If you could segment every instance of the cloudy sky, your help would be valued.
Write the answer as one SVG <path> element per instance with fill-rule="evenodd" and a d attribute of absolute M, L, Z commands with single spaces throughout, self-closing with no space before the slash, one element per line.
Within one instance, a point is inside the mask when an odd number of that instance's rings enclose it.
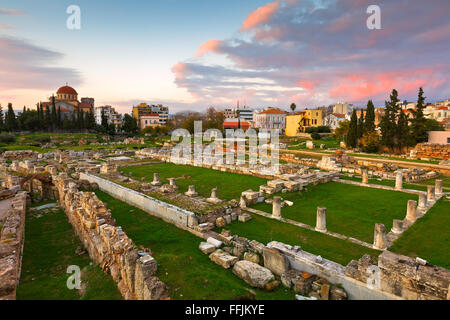
<path fill-rule="evenodd" d="M 77 90 L 80 96 L 95 97 L 97 105 L 111 104 L 123 112 L 129 112 L 132 105 L 142 102 L 169 104 L 172 112 L 187 110 L 201 111 L 210 106 L 221 107 L 235 105 L 237 100 L 253 107 L 279 106 L 286 109 L 294 101 L 300 109 L 342 101 L 363 105 L 371 98 L 380 106 L 393 88 L 397 89 L 402 100 L 416 100 L 418 88 L 422 86 L 430 102 L 450 97 L 449 75 L 450 71 L 450 0 L 273 0 L 130 0 L 126 1 L 106 0 L 93 1 L 73 0 L 2 0 L 0 4 L 0 103 L 4 106 L 11 101 L 17 110 L 44 100 L 67 82 Z M 70 30 L 66 28 L 67 6 L 77 4 L 81 10 L 81 30 Z M 382 30 L 369 30 L 366 25 L 368 5 L 380 5 Z"/>

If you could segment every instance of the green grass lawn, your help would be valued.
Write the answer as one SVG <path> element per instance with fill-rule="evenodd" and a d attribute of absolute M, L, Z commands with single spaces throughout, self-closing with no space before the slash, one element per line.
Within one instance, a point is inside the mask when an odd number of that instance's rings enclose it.
<path fill-rule="evenodd" d="M 325 145 L 325 149 L 332 148 L 339 148 L 340 142 L 340 141 L 334 138 L 330 137 L 324 137 L 324 138 L 317 140 L 311 140 L 313 141 L 316 151 L 319 151 L 324 149 L 320 149 L 320 145 L 323 144 Z M 297 138 L 299 139 L 289 139 L 287 149 L 292 150 L 297 150 L 306 149 L 306 141 L 308 141 L 312 139 L 301 138 Z"/>
<path fill-rule="evenodd" d="M 357 260 L 365 254 L 369 254 L 376 257 L 381 252 L 343 240 L 320 233 L 254 214 L 251 214 L 253 219 L 245 223 L 239 222 L 234 222 L 226 226 L 226 229 L 231 230 L 233 234 L 237 234 L 252 240 L 256 240 L 265 244 L 271 241 L 278 241 L 292 245 L 299 245 L 304 250 L 341 264 L 345 266 L 353 259 Z M 217 232 L 221 232 L 218 228 Z"/>
<path fill-rule="evenodd" d="M 428 261 L 429 263 L 450 269 L 450 214 L 450 201 L 441 199 L 427 214 L 415 222 L 415 224 L 405 231 L 389 250 L 393 252 L 413 257 L 414 258 L 418 256 Z"/>
<path fill-rule="evenodd" d="M 80 255 L 76 253 L 76 249 L 83 246 L 74 231 L 65 214 L 62 210 L 54 212 L 50 210 L 46 213 L 42 213 L 42 217 L 37 217 L 34 213 L 28 212 L 26 217 L 25 238 L 21 277 L 17 292 L 17 300 L 37 300 L 73 300 L 86 299 L 119 300 L 121 296 L 116 285 L 110 276 L 103 273 L 98 265 L 92 265 L 87 253 Z M 69 276 L 66 272 L 68 265 L 78 265 L 82 271 L 82 281 L 85 285 L 85 292 L 82 297 L 78 290 L 68 290 L 66 283 Z M 39 214 L 44 211 L 40 209 Z"/>
<path fill-rule="evenodd" d="M 378 181 L 380 180 L 370 178 L 369 181 L 370 184 L 382 185 L 386 186 L 395 187 L 395 181 L 393 180 L 386 180 Z M 427 189 L 426 185 L 420 184 L 413 184 L 403 183 L 403 188 L 405 189 L 409 189 L 421 191 L 427 191 Z M 354 181 L 358 182 L 362 182 L 362 178 L 360 177 L 351 177 L 342 175 L 340 179 Z M 434 184 L 434 179 L 433 181 L 433 186 Z"/>
<path fill-rule="evenodd" d="M 315 226 L 317 206 L 327 207 L 327 229 L 330 231 L 353 237 L 367 242 L 372 244 L 375 223 L 383 223 L 388 231 L 390 230 L 394 219 L 403 219 L 406 214 L 407 202 L 409 199 L 418 200 L 417 196 L 400 192 L 369 188 L 334 182 L 313 186 L 308 186 L 306 191 L 295 192 L 283 194 L 279 194 L 283 199 L 293 201 L 294 205 L 290 207 L 286 206 L 282 208 L 281 212 L 283 217 Z M 260 203 L 252 207 L 252 208 L 271 213 L 272 211 L 272 204 Z"/>
<path fill-rule="evenodd" d="M 445 176 L 441 174 L 438 178 L 431 179 L 422 181 L 421 182 L 417 182 L 418 185 L 425 185 L 423 186 L 431 185 L 435 186 L 435 181 L 436 179 L 440 179 L 443 180 L 443 189 L 446 191 L 450 191 L 450 177 Z"/>
<path fill-rule="evenodd" d="M 131 171 L 133 178 L 146 177 L 146 180 L 150 182 L 153 180 L 153 173 L 158 172 L 162 183 L 168 183 L 167 178 L 173 177 L 178 178 L 176 183 L 179 188 L 179 192 L 186 192 L 189 185 L 194 185 L 196 190 L 201 196 L 208 197 L 211 195 L 211 188 L 218 187 L 218 198 L 226 200 L 239 199 L 242 192 L 248 189 L 259 191 L 259 186 L 265 184 L 268 180 L 252 176 L 225 172 L 206 168 L 183 165 L 178 165 L 170 163 L 162 163 L 162 164 L 128 167 L 119 170 L 127 176 Z"/>
<path fill-rule="evenodd" d="M 251 288 L 256 294 L 257 299 L 294 299 L 294 293 L 281 286 L 272 293 L 249 287 L 245 282 L 234 275 L 231 270 L 226 270 L 210 261 L 208 255 L 203 254 L 198 248 L 199 244 L 203 240 L 184 230 L 178 228 L 145 212 L 116 199 L 101 191 L 96 191 L 97 197 L 107 203 L 112 212 L 112 216 L 116 219 L 116 224 L 121 226 L 127 234 L 138 246 L 142 245 L 149 248 L 158 263 L 158 269 L 157 276 L 170 287 L 169 294 L 172 299 L 237 299 L 241 297 L 247 297 Z"/>

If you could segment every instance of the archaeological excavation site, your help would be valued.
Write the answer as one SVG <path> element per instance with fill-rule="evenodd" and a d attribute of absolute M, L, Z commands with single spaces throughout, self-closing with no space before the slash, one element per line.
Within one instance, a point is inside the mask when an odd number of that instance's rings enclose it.
<path fill-rule="evenodd" d="M 4 151 L 0 156 L 0 300 L 308 300 L 450 300 L 450 245 L 449 238 L 450 188 L 447 167 L 411 163 L 395 164 L 368 159 L 360 160 L 341 151 L 308 159 L 295 152 L 283 151 L 276 170 L 268 170 L 265 165 L 244 163 L 235 164 L 215 163 L 213 158 L 187 160 L 173 155 L 173 145 L 137 149 L 57 150 L 46 152 L 19 150 Z"/>

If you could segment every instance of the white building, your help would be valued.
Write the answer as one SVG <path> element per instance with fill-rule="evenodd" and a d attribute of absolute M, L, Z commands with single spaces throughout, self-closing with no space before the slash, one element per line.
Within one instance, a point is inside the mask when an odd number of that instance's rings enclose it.
<path fill-rule="evenodd" d="M 343 103 L 338 103 L 333 106 L 333 113 L 338 114 L 349 114 L 356 108 L 353 104 Z"/>
<path fill-rule="evenodd" d="M 276 108 L 269 108 L 264 111 L 254 114 L 254 124 L 255 128 L 262 129 L 280 129 L 281 134 L 285 130 L 286 126 L 286 112 L 280 109 Z"/>
<path fill-rule="evenodd" d="M 104 106 L 95 107 L 95 110 L 94 115 L 96 124 L 101 125 L 102 123 L 102 112 L 103 112 L 107 120 L 108 124 L 114 124 L 117 128 L 122 126 L 122 115 L 116 112 L 114 108 L 108 105 Z"/>
<path fill-rule="evenodd" d="M 331 130 L 334 130 L 339 127 L 339 123 L 345 120 L 350 120 L 350 115 L 348 114 L 342 114 L 332 113 L 334 114 L 330 114 L 325 117 L 324 122 L 325 125 L 330 127 Z"/>

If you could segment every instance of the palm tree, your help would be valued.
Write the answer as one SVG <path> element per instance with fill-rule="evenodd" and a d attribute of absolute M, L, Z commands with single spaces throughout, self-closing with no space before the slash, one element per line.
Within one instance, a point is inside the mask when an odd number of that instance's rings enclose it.
<path fill-rule="evenodd" d="M 296 108 L 296 104 L 295 103 L 291 103 L 290 108 L 292 111 L 293 112 L 294 112 Z"/>
<path fill-rule="evenodd" d="M 238 109 L 237 108 L 236 112 L 238 119 L 238 129 L 240 129 L 240 112 L 242 112 Z"/>

